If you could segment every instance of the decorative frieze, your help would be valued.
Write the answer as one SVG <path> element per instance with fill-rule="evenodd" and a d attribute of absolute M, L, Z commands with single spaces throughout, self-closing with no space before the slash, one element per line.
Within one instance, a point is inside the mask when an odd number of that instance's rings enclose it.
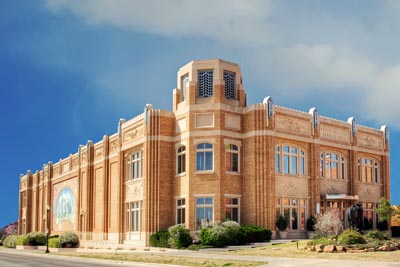
<path fill-rule="evenodd" d="M 124 133 L 124 139 L 123 137 L 124 142 L 127 142 L 137 138 L 143 136 L 143 126 L 140 126 L 129 130 Z"/>
<path fill-rule="evenodd" d="M 311 135 L 311 122 L 301 120 L 284 116 L 276 116 L 276 129 L 280 131 L 285 131 L 300 134 L 307 135 Z"/>
<path fill-rule="evenodd" d="M 360 200 L 366 202 L 375 202 L 375 203 L 379 202 L 381 196 L 380 191 L 380 185 L 375 185 L 359 183 L 359 192 Z"/>
<path fill-rule="evenodd" d="M 367 147 L 375 149 L 382 150 L 383 148 L 383 140 L 380 138 L 376 136 L 365 134 L 360 132 L 358 135 L 358 144 L 361 146 Z"/>
<path fill-rule="evenodd" d="M 304 198 L 308 197 L 308 179 L 306 178 L 294 177 L 277 177 L 276 184 L 276 195 L 279 196 L 285 196 L 300 197 Z"/>
<path fill-rule="evenodd" d="M 143 195 L 143 182 L 142 180 L 137 182 L 136 181 L 129 183 L 126 184 L 126 201 L 129 202 L 136 200 L 139 198 L 141 198 Z"/>
<path fill-rule="evenodd" d="M 95 151 L 95 159 L 98 159 L 102 157 L 103 153 L 103 147 L 98 147 L 100 148 L 96 148 Z"/>
<path fill-rule="evenodd" d="M 321 139 L 325 139 L 327 140 L 343 142 L 350 143 L 350 131 L 347 129 L 340 128 L 323 125 L 321 125 L 320 128 L 320 135 Z"/>
<path fill-rule="evenodd" d="M 321 195 L 336 194 L 347 194 L 348 192 L 348 183 L 347 181 L 343 181 L 331 180 L 321 179 Z"/>
<path fill-rule="evenodd" d="M 113 140 L 115 141 L 112 141 L 109 147 L 110 153 L 110 154 L 116 152 L 117 152 L 118 146 L 118 140 Z"/>

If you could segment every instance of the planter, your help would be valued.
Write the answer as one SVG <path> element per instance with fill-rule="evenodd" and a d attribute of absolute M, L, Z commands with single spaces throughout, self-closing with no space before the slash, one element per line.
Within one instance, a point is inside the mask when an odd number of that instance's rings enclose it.
<path fill-rule="evenodd" d="M 287 237 L 288 232 L 284 231 L 278 231 L 279 233 L 279 238 L 282 239 L 286 239 Z"/>

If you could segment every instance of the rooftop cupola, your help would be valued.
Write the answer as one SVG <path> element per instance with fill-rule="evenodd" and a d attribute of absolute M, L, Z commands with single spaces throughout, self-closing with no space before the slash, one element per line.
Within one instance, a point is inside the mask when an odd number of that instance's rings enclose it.
<path fill-rule="evenodd" d="M 192 61 L 180 68 L 177 74 L 177 87 L 174 91 L 173 106 L 174 111 L 189 105 L 200 104 L 219 103 L 243 107 L 246 106 L 246 96 L 242 81 L 241 71 L 239 65 L 219 59 L 211 59 L 209 60 L 204 60 Z"/>

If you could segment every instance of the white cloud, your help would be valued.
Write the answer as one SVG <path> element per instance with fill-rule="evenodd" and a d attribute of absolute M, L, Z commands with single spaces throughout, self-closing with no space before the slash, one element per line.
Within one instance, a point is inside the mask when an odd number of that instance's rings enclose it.
<path fill-rule="evenodd" d="M 258 81 L 289 96 L 296 97 L 301 93 L 307 93 L 311 90 L 343 92 L 343 101 L 352 105 L 355 111 L 365 119 L 380 123 L 387 123 L 393 127 L 400 127 L 400 106 L 395 102 L 400 96 L 400 64 L 380 62 L 379 54 L 385 52 L 374 48 L 380 41 L 374 39 L 374 34 L 381 36 L 382 32 L 375 33 L 381 29 L 378 24 L 387 25 L 387 21 L 375 21 L 375 27 L 371 30 L 364 28 L 364 24 L 354 21 L 351 14 L 341 19 L 339 29 L 335 27 L 335 19 L 314 15 L 310 20 L 313 24 L 305 23 L 307 16 L 303 14 L 298 21 L 295 13 L 285 14 L 285 10 L 275 2 L 267 1 L 204 0 L 200 1 L 164 0 L 142 1 L 118 0 L 47 0 L 46 5 L 52 12 L 57 13 L 67 10 L 83 18 L 85 22 L 91 25 L 107 24 L 139 32 L 176 37 L 205 37 L 233 50 L 236 58 L 243 58 L 252 72 L 259 72 Z M 124 81 L 129 76 L 100 81 L 110 87 L 110 83 L 117 80 Z M 292 35 L 301 36 L 301 40 L 291 40 Z M 371 40 L 374 44 L 360 43 L 360 40 Z M 395 5 L 394 2 L 388 2 L 387 6 Z M 309 94 L 303 97 L 319 97 Z M 379 18 L 384 20 L 385 16 L 380 14 Z M 292 94 L 292 89 L 296 87 L 296 93 Z M 375 54 L 367 54 L 371 49 Z M 325 24 L 332 28 L 326 29 Z M 129 86 L 123 83 L 121 87 Z M 392 16 L 390 23 L 394 22 Z M 238 56 L 237 51 L 242 52 Z M 280 18 L 286 15 L 285 19 Z"/>

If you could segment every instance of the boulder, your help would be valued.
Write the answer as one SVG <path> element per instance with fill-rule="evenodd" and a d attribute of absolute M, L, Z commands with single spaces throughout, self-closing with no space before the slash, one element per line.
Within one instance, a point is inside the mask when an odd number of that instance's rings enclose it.
<path fill-rule="evenodd" d="M 340 253 L 345 252 L 346 252 L 346 247 L 344 246 L 336 246 L 336 252 Z"/>
<path fill-rule="evenodd" d="M 336 251 L 336 246 L 334 245 L 328 245 L 323 248 L 323 252 L 328 253 L 332 253 Z"/>
<path fill-rule="evenodd" d="M 317 244 L 319 245 L 315 245 L 315 251 L 318 252 L 323 252 L 324 246 L 323 244 Z"/>

